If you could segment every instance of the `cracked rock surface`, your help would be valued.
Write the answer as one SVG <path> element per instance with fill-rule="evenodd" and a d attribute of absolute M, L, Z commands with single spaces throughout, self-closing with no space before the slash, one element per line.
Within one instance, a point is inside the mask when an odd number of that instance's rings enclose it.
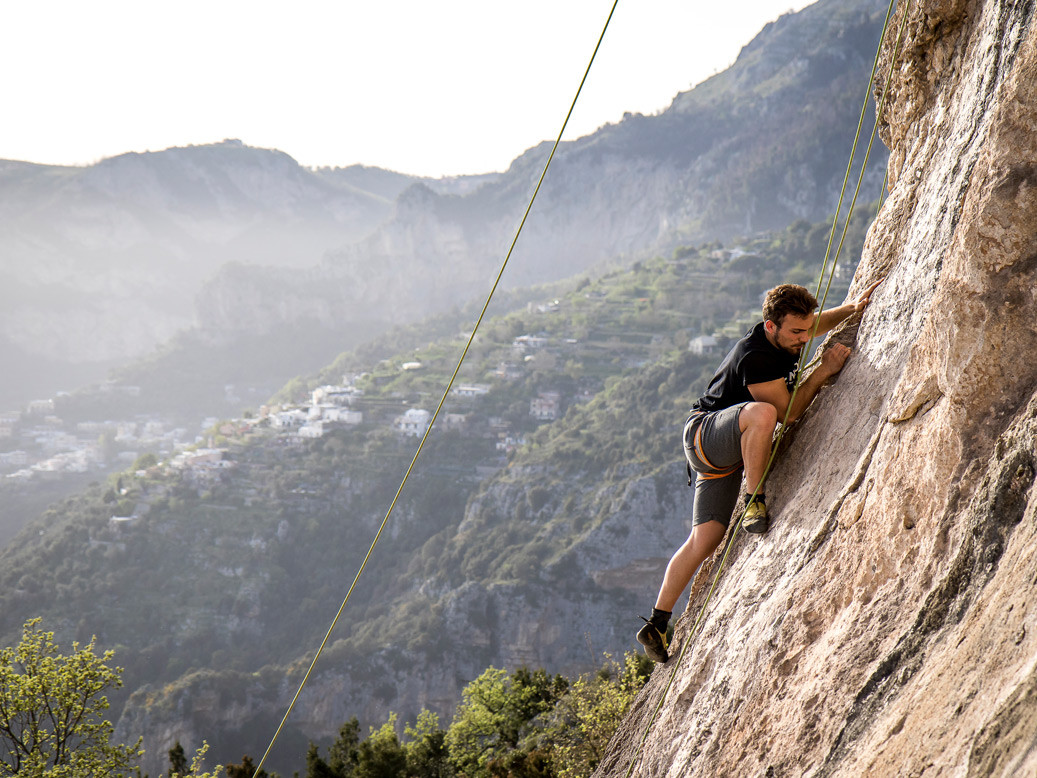
<path fill-rule="evenodd" d="M 900 4 L 884 40 L 878 83 L 892 71 L 891 90 L 879 130 L 890 149 L 890 193 L 872 230 L 850 295 L 885 275 L 866 313 L 831 335 L 854 348 L 849 364 L 786 439 L 766 491 L 774 517 L 769 535 L 737 537 L 699 632 L 688 639 L 719 561 L 695 580 L 689 609 L 678 623 L 671 653 L 684 655 L 658 668 L 610 745 L 597 776 L 1037 776 L 1037 260 L 1037 26 L 1034 2 L 922 0 Z M 909 14 L 900 54 L 892 50 L 903 13 Z"/>

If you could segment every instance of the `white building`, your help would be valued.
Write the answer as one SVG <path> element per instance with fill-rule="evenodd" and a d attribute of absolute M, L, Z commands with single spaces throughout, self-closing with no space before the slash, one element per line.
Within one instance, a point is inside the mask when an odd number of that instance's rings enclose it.
<path fill-rule="evenodd" d="M 33 415 L 43 415 L 52 413 L 55 407 L 53 399 L 44 399 L 31 401 L 28 406 L 28 412 Z"/>
<path fill-rule="evenodd" d="M 324 433 L 324 426 L 323 421 L 317 420 L 315 421 L 311 421 L 305 424 L 298 429 L 297 433 L 300 437 L 314 439 L 322 437 Z"/>
<path fill-rule="evenodd" d="M 717 351 L 718 343 L 716 337 L 704 335 L 693 338 L 689 345 L 689 350 L 696 355 L 704 355 L 711 354 Z"/>
<path fill-rule="evenodd" d="M 337 386 L 325 385 L 313 390 L 311 394 L 311 400 L 313 405 L 333 405 L 340 406 L 351 405 L 359 398 L 363 397 L 363 392 L 355 387 L 349 386 Z"/>
<path fill-rule="evenodd" d="M 452 394 L 456 395 L 460 397 L 471 398 L 488 394 L 490 390 L 489 385 L 483 384 L 461 384 L 452 389 Z"/>
<path fill-rule="evenodd" d="M 431 418 L 430 412 L 424 409 L 409 409 L 401 416 L 396 418 L 395 423 L 396 429 L 402 433 L 409 436 L 420 437 L 424 435 L 428 429 Z"/>
<path fill-rule="evenodd" d="M 325 410 L 323 416 L 324 420 L 330 422 L 338 422 L 353 425 L 358 425 L 363 423 L 363 414 L 361 411 L 338 407 L 333 407 Z"/>
<path fill-rule="evenodd" d="M 548 342 L 547 338 L 541 336 L 525 335 L 514 338 L 513 344 L 513 348 L 520 350 L 538 350 L 544 348 Z"/>
<path fill-rule="evenodd" d="M 302 426 L 308 419 L 308 413 L 294 408 L 293 410 L 283 411 L 269 414 L 270 426 L 275 429 L 293 429 Z"/>
<path fill-rule="evenodd" d="M 221 466 L 223 464 L 224 450 L 213 448 L 200 448 L 192 451 L 184 451 L 177 455 L 170 461 L 170 465 L 176 468 L 188 468 Z"/>

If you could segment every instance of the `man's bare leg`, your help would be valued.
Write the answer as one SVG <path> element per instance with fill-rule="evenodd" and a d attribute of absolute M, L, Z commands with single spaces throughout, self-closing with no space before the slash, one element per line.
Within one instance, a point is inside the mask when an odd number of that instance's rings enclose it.
<path fill-rule="evenodd" d="M 672 612 L 676 603 L 702 561 L 712 554 L 720 544 L 727 529 L 720 521 L 711 520 L 701 524 L 695 525 L 687 540 L 675 553 L 668 564 L 655 606 L 658 610 Z"/>
<path fill-rule="evenodd" d="M 752 493 L 757 490 L 760 495 L 764 493 L 763 482 L 777 420 L 777 412 L 774 406 L 769 403 L 759 402 L 750 402 L 743 407 L 739 414 L 739 426 L 742 433 L 741 445 L 747 492 Z"/>

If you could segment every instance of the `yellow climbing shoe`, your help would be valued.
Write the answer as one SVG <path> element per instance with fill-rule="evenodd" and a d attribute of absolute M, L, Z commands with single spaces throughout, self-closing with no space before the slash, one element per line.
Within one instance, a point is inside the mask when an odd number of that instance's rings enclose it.
<path fill-rule="evenodd" d="M 757 496 L 749 502 L 746 508 L 741 527 L 747 532 L 754 534 L 763 534 L 767 532 L 769 528 L 769 519 L 766 506 L 764 500 L 761 496 Z"/>
<path fill-rule="evenodd" d="M 646 656 L 653 661 L 660 663 L 665 663 L 669 657 L 667 650 L 667 642 L 665 633 L 660 631 L 648 620 L 641 617 L 646 623 L 635 636 L 637 640 L 644 648 Z"/>

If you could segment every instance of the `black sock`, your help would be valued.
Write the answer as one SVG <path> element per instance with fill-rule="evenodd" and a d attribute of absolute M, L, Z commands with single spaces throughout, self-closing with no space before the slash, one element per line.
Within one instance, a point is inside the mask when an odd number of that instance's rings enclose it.
<path fill-rule="evenodd" d="M 667 628 L 668 622 L 672 615 L 672 612 L 665 611 L 655 608 L 653 608 L 650 620 L 650 623 L 660 632 L 664 634 Z"/>
<path fill-rule="evenodd" d="M 765 496 L 763 492 L 758 492 L 754 499 L 751 493 L 745 493 L 745 499 L 746 505 L 747 505 L 754 500 L 764 503 L 765 501 Z"/>

